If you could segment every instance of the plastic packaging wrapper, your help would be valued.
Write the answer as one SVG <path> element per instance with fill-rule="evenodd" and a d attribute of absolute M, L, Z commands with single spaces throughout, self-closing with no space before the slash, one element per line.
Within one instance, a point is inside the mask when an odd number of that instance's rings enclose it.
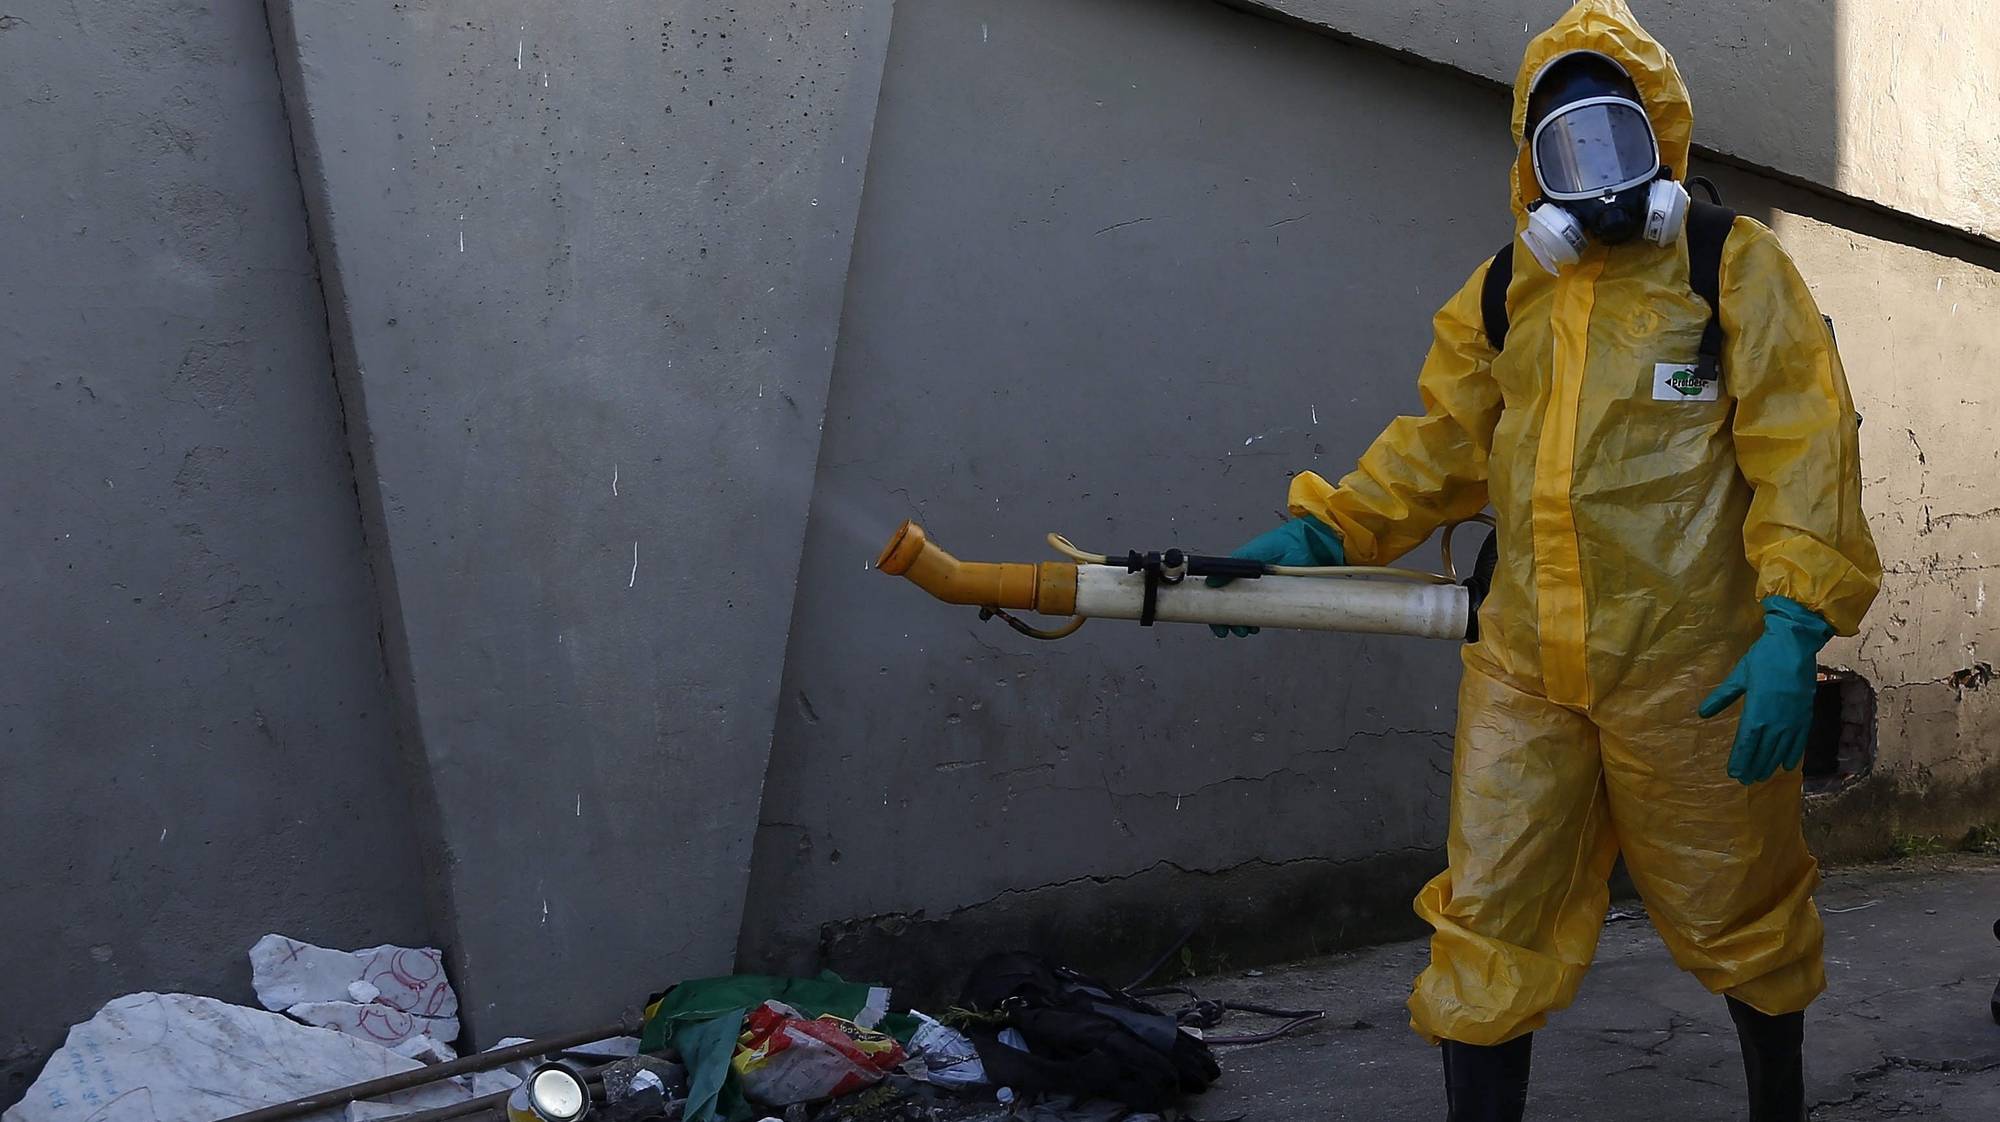
<path fill-rule="evenodd" d="M 731 1064 L 745 1016 L 764 1002 L 776 999 L 809 1016 L 835 1015 L 864 1028 L 882 1027 L 901 1040 L 917 1027 L 905 1017 L 888 1013 L 889 989 L 844 981 L 828 972 L 814 979 L 735 975 L 692 980 L 675 985 L 648 1005 L 640 1048 L 647 1053 L 671 1047 L 687 1065 L 689 1085 L 685 1115 L 689 1122 L 705 1122 L 714 1117 L 746 1122 L 757 1117 L 742 1100 Z"/>
<path fill-rule="evenodd" d="M 920 1077 L 935 1085 L 950 1088 L 965 1088 L 982 1086 L 989 1082 L 974 1043 L 962 1033 L 920 1013 L 912 1013 L 921 1024 L 910 1040 L 909 1051 L 919 1062 L 922 1070 Z"/>
<path fill-rule="evenodd" d="M 731 1064 L 746 1097 L 774 1107 L 846 1095 L 872 1085 L 905 1060 L 904 1052 L 893 1038 L 836 1016 L 802 1017 L 794 1008 L 769 1000 L 748 1014 Z"/>

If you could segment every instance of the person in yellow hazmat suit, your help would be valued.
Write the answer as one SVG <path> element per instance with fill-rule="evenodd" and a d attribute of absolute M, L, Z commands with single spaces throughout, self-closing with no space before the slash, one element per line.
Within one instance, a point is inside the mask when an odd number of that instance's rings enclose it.
<path fill-rule="evenodd" d="M 1288 521 L 1238 554 L 1291 564 L 1385 564 L 1491 503 L 1497 522 L 1499 564 L 1463 658 L 1446 869 L 1420 892 L 1414 907 L 1435 929 L 1429 962 L 1408 1000 L 1414 1030 L 1441 1047 L 1451 1120 L 1521 1118 L 1533 1031 L 1576 996 L 1608 909 L 1608 877 L 1620 852 L 1674 961 L 1727 1000 L 1741 1039 L 1754 1119 L 1803 1119 L 1802 1012 L 1824 987 L 1816 864 L 1802 837 L 1800 759 L 1810 722 L 1818 650 L 1833 634 L 1852 635 L 1877 592 L 1881 566 L 1859 503 L 1858 422 L 1830 332 L 1794 265 L 1766 226 L 1723 212 L 1714 308 L 1697 292 L 1685 230 L 1692 107 L 1673 60 L 1619 0 L 1582 0 L 1528 45 L 1516 82 L 1512 124 L 1520 151 L 1511 176 L 1516 225 L 1499 347 L 1486 322 L 1489 260 L 1434 317 L 1435 341 L 1417 381 L 1424 413 L 1395 419 L 1337 486 L 1308 471 L 1292 479 Z M 1699 357 L 1712 319 L 1720 330 L 1719 371 Z"/>

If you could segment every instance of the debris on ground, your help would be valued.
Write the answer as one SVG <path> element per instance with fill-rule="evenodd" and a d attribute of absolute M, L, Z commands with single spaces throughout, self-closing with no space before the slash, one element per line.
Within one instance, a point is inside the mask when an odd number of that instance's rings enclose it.
<path fill-rule="evenodd" d="M 22 1100 L 0 1116 L 7 1122 L 210 1122 L 256 1107 L 418 1068 L 423 1065 L 368 1040 L 304 1025 L 280 1015 L 200 996 L 145 992 L 113 999 L 88 1021 L 75 1026 Z M 462 1088 L 448 1082 L 423 1086 L 389 1097 L 405 1111 L 448 1105 L 468 1097 Z"/>
<path fill-rule="evenodd" d="M 873 1085 L 902 1063 L 906 1056 L 896 1039 L 832 1014 L 808 1018 L 783 1002 L 768 1000 L 748 1014 L 730 1065 L 744 1094 L 753 1101 L 770 1106 L 786 1106 L 849 1095 Z"/>
<path fill-rule="evenodd" d="M 934 1087 L 893 1075 L 873 1088 L 819 1104 L 799 1104 L 787 1109 L 782 1116 L 783 1122 L 998 1122 L 991 1101 L 982 1096 L 977 1101 L 961 1096 L 952 1096 Z"/>
<path fill-rule="evenodd" d="M 668 1092 L 685 1088 L 687 1077 L 686 1069 L 680 1064 L 661 1058 L 636 1056 L 616 1061 L 604 1069 L 601 1075 L 607 1102 L 615 1103 L 644 1094 L 649 1088 Z"/>
<path fill-rule="evenodd" d="M 410 1107 L 383 1103 L 360 1101 L 346 1104 L 340 1122 L 377 1122 L 382 1119 L 397 1117 L 412 1112 Z"/>
<path fill-rule="evenodd" d="M 564 1054 L 581 1059 L 607 1062 L 620 1059 L 638 1057 L 641 1053 L 639 1037 L 629 1035 L 613 1037 L 566 1049 Z"/>
<path fill-rule="evenodd" d="M 672 1050 L 688 1068 L 689 1086 L 686 1122 L 705 1122 L 719 1113 L 728 1118 L 751 1118 L 731 1065 L 746 1016 L 768 1001 L 778 1000 L 808 1019 L 831 1015 L 868 1030 L 884 1024 L 891 992 L 885 987 L 849 983 L 830 975 L 812 979 L 733 975 L 682 982 L 667 991 L 648 1005 L 641 1035 L 641 1050 L 650 1053 Z"/>
<path fill-rule="evenodd" d="M 223 1122 L 256 1111 L 261 1122 L 374 1122 L 442 1107 L 470 1118 L 538 1119 L 555 1108 L 528 1093 L 557 1064 L 596 1106 L 602 1122 L 997 1122 L 998 1114 L 1041 1122 L 1155 1122 L 1217 1075 L 1204 1033 L 1232 1006 L 1197 1000 L 1180 1012 L 1162 1012 L 1137 996 L 1028 954 L 994 956 L 976 969 L 959 1006 L 939 1017 L 891 1010 L 889 988 L 838 979 L 734 975 L 683 982 L 654 997 L 643 1021 L 534 1041 L 513 1037 L 461 1060 L 455 1048 L 457 1003 L 436 950 L 388 945 L 357 951 L 333 950 L 272 933 L 249 953 L 261 1011 L 193 995 L 141 993 L 113 1001 L 73 1032 L 28 1093 L 0 1122 Z"/>
<path fill-rule="evenodd" d="M 502 1067 L 493 1069 L 489 1074 L 498 1075 L 510 1080 L 510 1086 L 524 1082 L 533 1069 L 544 1061 L 547 1057 L 535 1056 L 514 1061 Z M 494 1051 L 532 1042 L 528 1038 L 509 1036 L 498 1040 L 484 1051 Z"/>
<path fill-rule="evenodd" d="M 563 1062 L 588 1086 L 597 1122 L 680 1122 L 706 1080 L 707 1118 L 735 1122 L 1143 1122 L 1232 1117 L 1253 1104 L 1256 1118 L 1373 1118 L 1381 1100 L 1411 1094 L 1418 1068 L 1425 1104 L 1435 1101 L 1434 1058 L 1400 1034 L 1365 1031 L 1402 1020 L 1401 990 L 1425 953 L 1421 941 L 1341 956 L 1333 966 L 1290 966 L 1250 985 L 1229 976 L 1144 989 L 1144 976 L 1121 989 L 1027 954 L 981 964 L 952 1008 L 892 1013 L 888 988 L 821 978 L 724 977 L 682 983 L 654 999 L 643 1027 L 622 1020 L 518 1045 L 523 1075 L 545 1062 Z M 451 1062 L 452 1045 L 421 1033 L 388 1050 L 362 1038 L 197 996 L 147 993 L 116 999 L 74 1030 L 21 1101 L 0 1122 L 225 1122 L 256 1109 L 264 1122 L 373 1122 L 443 1106 L 465 1122 L 497 1122 L 520 1076 L 507 1070 L 424 1072 L 424 1065 Z M 1868 875 L 1825 896 L 1832 985 L 1817 1016 L 1847 1026 L 1893 1018 L 1894 1036 L 1868 1030 L 1821 1035 L 1837 1077 L 1821 1076 L 1815 1118 L 1893 1115 L 1993 1119 L 2000 1055 L 1979 1002 L 1993 985 L 1992 888 L 1961 868 L 1952 882 Z M 1643 1002 L 1586 995 L 1549 1038 L 1632 1080 L 1649 1117 L 1724 1117 L 1741 1092 L 1709 1078 L 1735 1062 L 1733 1037 L 1718 1007 L 1677 1004 L 1686 986 L 1643 923 L 1612 926 L 1600 957 L 1635 965 L 1643 944 L 1655 979 Z M 904 1055 L 861 1089 L 783 1106 L 745 1096 L 732 1061 L 773 1036 L 744 1029 L 758 1011 L 796 1021 L 812 1041 L 831 1027 L 849 1044 L 875 1033 L 899 1044 Z M 1230 1083 L 1197 1100 L 1186 1085 L 1163 1091 L 1153 1114 L 1120 1089 L 1063 1085 L 1105 1059 L 1173 1069 L 1184 1039 L 1230 1059 Z M 1552 1115 L 1595 1117 L 1602 1087 L 1553 1080 L 1541 1093 Z M 391 987 L 361 976 L 340 984 L 353 1005 L 380 1005 Z M 1666 1025 L 1633 1044 L 1634 1008 L 1659 1012 Z M 411 1075 L 434 1082 L 396 1093 L 356 1083 Z M 1303 1029 L 1313 1035 L 1255 1050 L 1223 1051 Z M 1340 1017 L 1249 1002 L 1338 1006 Z M 1338 1071 L 1343 1100 L 1330 1100 L 1323 1074 Z M 1940 963 L 1906 949 L 1948 945 Z M 1088 1046 L 1067 1052 L 1058 1029 L 1071 1032 Z M 1233 1036 L 1242 1013 L 1268 1019 Z M 1628 1066 L 1633 1046 L 1649 1063 Z"/>
<path fill-rule="evenodd" d="M 670 1098 L 668 1089 L 659 1077 L 649 1072 L 642 1072 L 621 1097 L 607 1097 L 607 1102 L 595 1113 L 599 1122 L 680 1122 L 685 1099 Z"/>
<path fill-rule="evenodd" d="M 459 1078 L 458 1082 L 465 1087 L 472 1097 L 483 1097 L 512 1089 L 524 1081 L 521 1077 L 506 1069 L 498 1069 L 489 1071 L 473 1073 Z"/>
<path fill-rule="evenodd" d="M 391 1050 L 402 1056 L 426 1064 L 440 1063 L 458 1058 L 456 1050 L 426 1033 L 402 1040 L 391 1046 Z"/>
<path fill-rule="evenodd" d="M 680 1122 L 686 1098 L 687 1084 L 685 1067 L 669 1060 L 641 1055 L 615 1061 L 601 1071 L 604 1103 L 597 1116 L 600 1122 Z"/>
<path fill-rule="evenodd" d="M 1220 1076 L 1220 1068 L 1207 1042 L 1176 1018 L 1123 990 L 1030 953 L 1005 953 L 988 956 L 973 968 L 960 999 L 967 1034 L 974 1042 L 989 1080 L 1020 1095 L 1068 1095 L 1119 1102 L 1130 1110 L 1158 1111 L 1205 1089 Z"/>
<path fill-rule="evenodd" d="M 975 1045 L 962 1033 L 924 1014 L 912 1011 L 912 1015 L 921 1023 L 909 1041 L 909 1051 L 922 1068 L 917 1077 L 940 1087 L 961 1089 L 985 1086 L 988 1081 Z"/>
<path fill-rule="evenodd" d="M 363 1004 L 343 1001 L 297 1003 L 284 1009 L 287 1016 L 306 1024 L 360 1037 L 389 1048 L 426 1037 L 432 1044 L 419 1044 L 419 1050 L 433 1052 L 458 1036 L 459 1026 L 457 1020 L 420 1017 L 382 1003 Z"/>
<path fill-rule="evenodd" d="M 1281 1021 L 1274 1029 L 1245 1037 L 1215 1037 L 1215 1043 L 1258 1043 L 1318 1021 L 1324 1014 L 1203 1000 L 1183 986 L 1134 994 L 1029 953 L 993 955 L 975 967 L 957 1005 L 937 1018 L 922 1012 L 890 1013 L 887 988 L 846 982 L 830 974 L 814 979 L 733 976 L 685 982 L 662 993 L 649 1006 L 639 1048 L 645 1053 L 671 1049 L 688 1065 L 687 1122 L 946 1122 L 1011 1118 L 1047 1122 L 1160 1122 L 1219 1077 L 1219 1068 L 1205 1034 L 1231 1012 L 1249 1012 Z M 1171 992 L 1187 1001 L 1165 1012 L 1143 998 Z"/>
<path fill-rule="evenodd" d="M 575 1066 L 587 1068 L 603 1067 L 607 1075 L 626 1067 L 617 1061 L 636 1057 L 667 1077 L 666 1083 L 684 1097 L 685 1072 L 681 1067 L 668 1061 L 640 1056 L 637 1036 L 614 1036 L 603 1039 L 562 1048 L 548 1055 L 533 1055 L 459 1078 L 474 1097 L 482 1097 L 517 1087 L 526 1081 L 535 1069 L 557 1058 L 569 1061 Z M 503 1037 L 483 1051 L 489 1052 L 534 1043 L 527 1037 Z"/>
<path fill-rule="evenodd" d="M 250 950 L 253 989 L 266 1009 L 284 1012 L 307 1023 L 362 1037 L 388 1047 L 425 1034 L 446 1045 L 456 1040 L 459 1032 L 457 997 L 446 977 L 440 950 L 384 945 L 357 951 L 331 950 L 275 933 L 264 936 Z"/>

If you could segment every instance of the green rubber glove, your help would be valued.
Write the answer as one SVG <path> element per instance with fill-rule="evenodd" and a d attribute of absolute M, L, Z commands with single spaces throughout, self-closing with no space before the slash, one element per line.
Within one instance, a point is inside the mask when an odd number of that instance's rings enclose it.
<path fill-rule="evenodd" d="M 1785 596 L 1769 596 L 1761 601 L 1766 611 L 1764 630 L 1721 685 L 1698 706 L 1701 718 L 1712 718 L 1744 698 L 1744 708 L 1728 764 L 1728 774 L 1746 786 L 1768 780 L 1781 765 L 1788 770 L 1799 766 L 1810 734 L 1817 683 L 1816 656 L 1834 632 L 1822 617 Z"/>
<path fill-rule="evenodd" d="M 1250 541 L 1231 553 L 1232 557 L 1251 559 L 1269 565 L 1309 567 L 1316 566 L 1338 566 L 1346 564 L 1341 540 L 1333 529 L 1313 516 L 1301 516 L 1288 521 Z M 1210 628 L 1215 637 L 1246 636 L 1258 632 L 1257 627 L 1232 627 L 1211 624 Z M 1205 583 L 1211 587 L 1221 587 L 1231 582 L 1231 577 L 1210 576 Z"/>

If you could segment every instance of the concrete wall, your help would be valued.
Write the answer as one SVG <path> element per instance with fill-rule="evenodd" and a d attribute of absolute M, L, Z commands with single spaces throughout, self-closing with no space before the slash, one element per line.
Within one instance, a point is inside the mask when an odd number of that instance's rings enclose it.
<path fill-rule="evenodd" d="M 449 945 L 473 1042 L 602 1019 L 676 977 L 730 967 L 837 968 L 928 986 L 986 945 L 1048 945 L 1115 971 L 1198 925 L 1200 965 L 1312 952 L 1411 929 L 1407 895 L 1440 862 L 1457 652 L 1446 643 L 1276 634 L 1225 646 L 1196 631 L 1099 624 L 1049 647 L 931 602 L 866 565 L 899 518 L 913 515 L 961 556 L 1036 558 L 1050 528 L 1095 548 L 1232 545 L 1276 519 L 1290 471 L 1342 471 L 1392 412 L 1410 409 L 1431 311 L 1506 234 L 1506 93 L 1522 39 L 1563 4 L 999 0 L 605 3 L 562 11 L 520 0 L 369 4 L 198 5 L 82 0 L 64 11 L 0 17 L 0 138 L 10 239 L 0 278 L 0 362 L 28 407 L 9 415 L 7 619 L 25 621 L 0 673 L 6 871 L 0 945 L 60 948 L 0 986 L 10 1078 L 26 1074 L 69 1022 L 120 990 L 169 986 L 247 998 L 241 948 L 272 926 L 333 944 L 433 937 Z M 1652 0 L 1640 12 L 1676 49 L 1730 201 L 1777 226 L 1836 318 L 1863 413 L 1868 503 L 1892 576 L 1862 638 L 1829 649 L 1882 691 L 1878 770 L 1810 812 L 1823 851 L 1856 855 L 2000 816 L 1986 585 L 1996 530 L 1990 379 L 2000 255 L 1990 242 L 1990 81 L 1973 64 L 2000 33 L 1943 5 L 1764 4 L 1722 20 L 1702 4 Z"/>
<path fill-rule="evenodd" d="M 0 1103 L 12 1103 L 66 1029 L 111 996 L 139 989 L 187 990 L 249 1001 L 248 945 L 271 929 L 348 945 L 429 938 L 406 784 L 396 748 L 322 308 L 265 20 L 258 6 L 82 1 L 8 6 L 0 20 L 0 245 L 0 367 L 10 405 L 0 416 L 0 533 L 7 555 L 0 584 L 0 888 Z"/>
<path fill-rule="evenodd" d="M 2000 236 L 2000 88 L 1995 82 L 1995 44 L 2000 38 L 2000 7 L 1940 0 L 1771 0 L 1722 6 L 1705 0 L 1629 0 L 1636 15 L 1672 51 L 1695 97 L 1698 143 L 1710 152 L 1992 241 Z M 1511 86 L 1525 41 L 1568 9 L 1571 0 L 1421 0 L 1390 5 L 1373 0 L 1224 0 Z"/>
<path fill-rule="evenodd" d="M 1776 227 L 1835 322 L 1860 413 L 1866 504 L 1886 570 L 1883 592 L 1859 636 L 1832 646 L 1822 660 L 1859 669 L 1878 690 L 1878 764 L 1868 780 L 1813 807 L 1813 828 L 1825 856 L 1874 856 L 1909 836 L 1957 837 L 1971 824 L 2000 822 L 2000 688 L 1991 684 L 1996 651 L 2000 651 L 2000 613 L 1986 604 L 2000 550 L 2000 392 L 1991 375 L 2000 357 L 2000 251 L 1948 256 L 1783 212 Z"/>
<path fill-rule="evenodd" d="M 378 571 L 383 577 L 407 733 L 423 752 L 450 892 L 442 922 L 474 1037 L 535 1033 L 609 1016 L 681 976 L 728 969 L 740 912 L 889 9 L 865 2 L 603 3 L 561 10 L 523 0 L 350 5 L 272 3 L 316 242 L 331 267 L 329 305 Z"/>

